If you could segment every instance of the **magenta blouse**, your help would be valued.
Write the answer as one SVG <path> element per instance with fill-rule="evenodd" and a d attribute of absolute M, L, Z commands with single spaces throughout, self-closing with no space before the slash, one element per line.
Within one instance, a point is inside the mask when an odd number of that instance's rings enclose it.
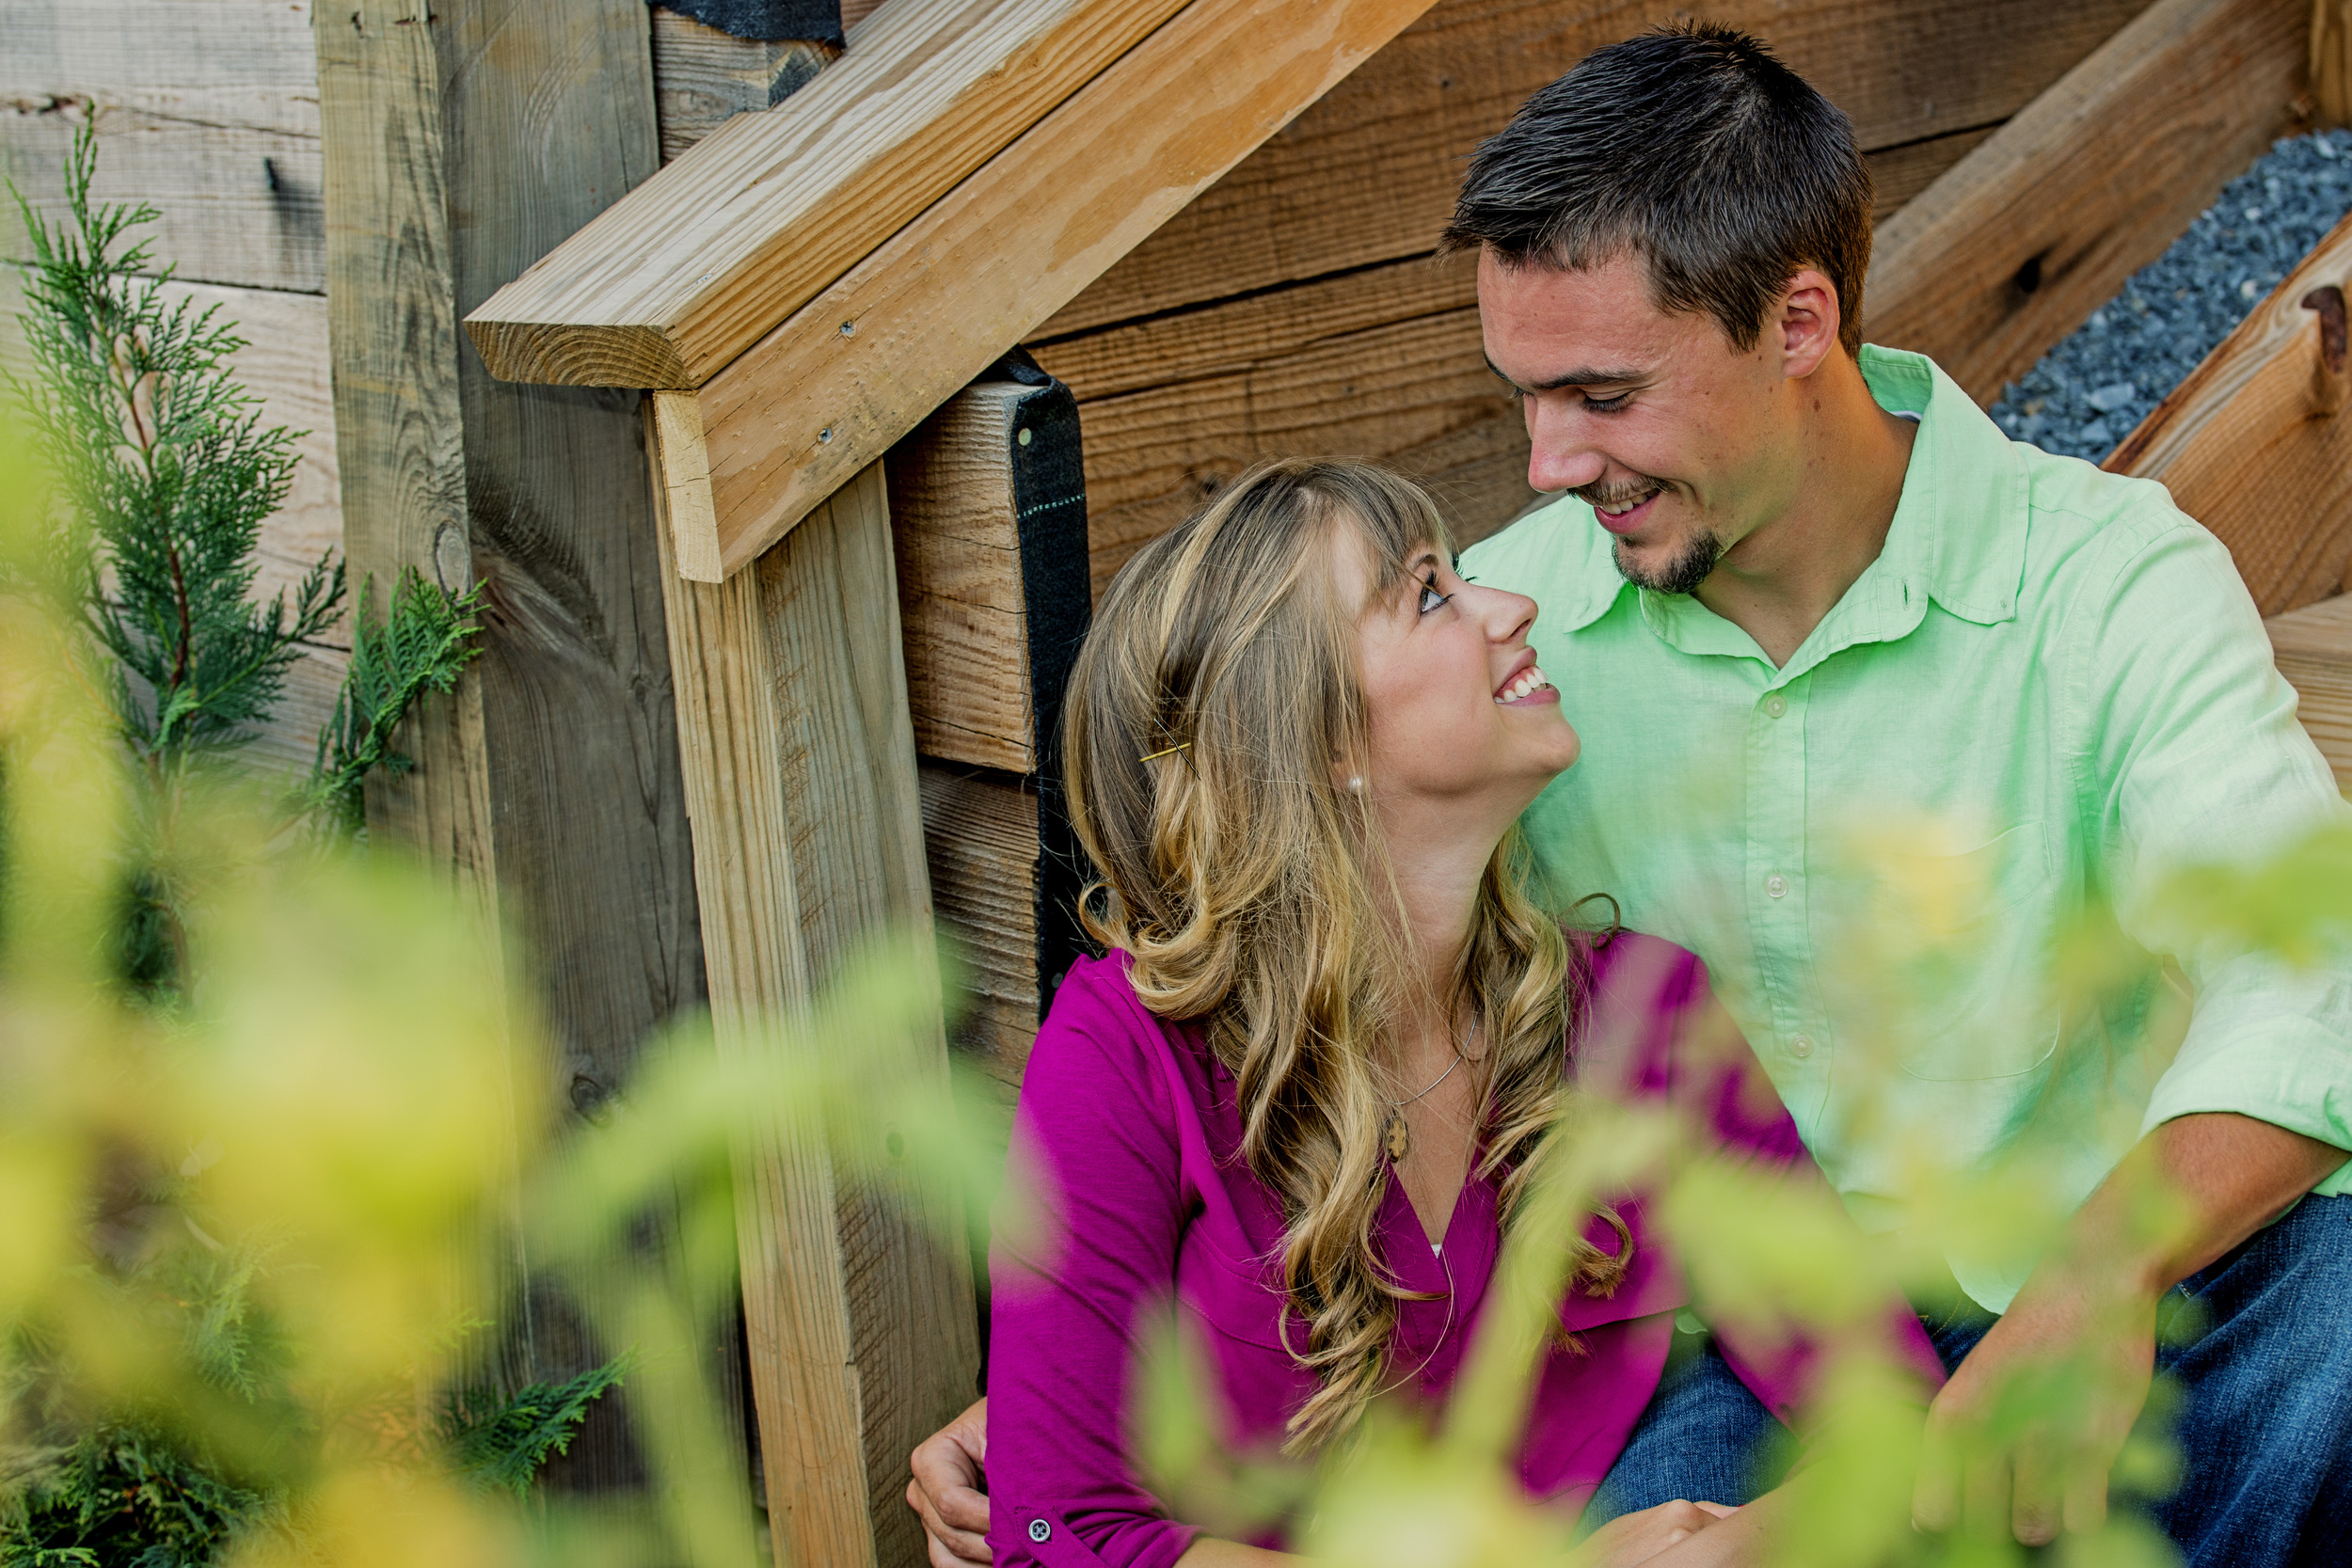
<path fill-rule="evenodd" d="M 1075 964 L 1059 989 L 1026 1067 L 1014 1130 L 1014 1166 L 1026 1171 L 1049 1218 L 1015 1227 L 1002 1212 L 990 1259 L 993 1293 L 986 1470 L 996 1562 L 1054 1568 L 1167 1568 L 1200 1532 L 1172 1517 L 1138 1480 L 1122 1441 L 1137 1321 L 1174 1298 L 1211 1357 L 1232 1445 L 1270 1452 L 1315 1383 L 1280 1346 L 1279 1204 L 1244 1163 L 1233 1081 L 1197 1030 L 1159 1020 L 1136 1000 L 1117 953 Z M 1635 1241 L 1628 1277 L 1609 1298 L 1571 1292 L 1559 1312 L 1582 1352 L 1555 1347 L 1542 1367 L 1518 1467 L 1528 1495 L 1581 1507 L 1608 1471 L 1659 1383 L 1687 1285 L 1632 1194 L 1612 1203 Z M 1635 1096 L 1668 1096 L 1707 1115 L 1726 1147 L 1785 1168 L 1788 1180 L 1819 1180 L 1794 1127 L 1746 1053 L 1690 1049 L 1700 1022 L 1735 1042 L 1694 956 L 1657 939 L 1624 933 L 1588 955 L 1593 1003 L 1581 1039 L 1617 1042 L 1608 1072 Z M 1400 1303 L 1391 1366 L 1433 1408 L 1447 1395 L 1478 1322 L 1500 1245 L 1496 1183 L 1473 1179 L 1462 1190 L 1436 1256 L 1400 1183 L 1390 1180 L 1375 1226 L 1381 1259 L 1404 1286 L 1436 1299 Z M 1784 1421 L 1802 1401 L 1810 1354 L 1803 1345 L 1746 1343 L 1725 1329 L 1717 1340 L 1739 1377 Z M 1942 1370 L 1915 1319 L 1890 1300 L 1903 1353 L 1931 1388 Z M 1621 1242 L 1597 1215 L 1586 1235 L 1613 1257 Z"/>

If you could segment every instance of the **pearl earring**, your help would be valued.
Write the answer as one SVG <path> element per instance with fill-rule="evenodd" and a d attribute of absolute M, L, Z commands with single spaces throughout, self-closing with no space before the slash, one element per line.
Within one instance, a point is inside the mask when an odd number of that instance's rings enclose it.
<path fill-rule="evenodd" d="M 1361 775 L 1355 775 L 1350 778 L 1348 787 L 1351 793 L 1359 795 L 1363 793 L 1365 782 Z"/>

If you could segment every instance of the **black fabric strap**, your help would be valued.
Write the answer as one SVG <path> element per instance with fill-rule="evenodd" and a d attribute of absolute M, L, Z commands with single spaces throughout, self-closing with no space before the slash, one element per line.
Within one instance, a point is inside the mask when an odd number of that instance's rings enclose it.
<path fill-rule="evenodd" d="M 1071 389 L 1042 371 L 1025 351 L 1015 349 L 988 374 L 1037 388 L 1015 404 L 1010 456 L 1025 614 L 1039 801 L 1040 861 L 1035 885 L 1041 1017 L 1064 972 L 1086 950 L 1075 912 L 1076 897 L 1090 873 L 1070 825 L 1060 771 L 1061 714 L 1070 673 L 1091 618 L 1090 577 L 1082 446 L 1077 406 Z"/>
<path fill-rule="evenodd" d="M 805 40 L 843 46 L 845 40 L 838 0 L 648 0 L 696 22 L 739 39 L 771 41 Z"/>

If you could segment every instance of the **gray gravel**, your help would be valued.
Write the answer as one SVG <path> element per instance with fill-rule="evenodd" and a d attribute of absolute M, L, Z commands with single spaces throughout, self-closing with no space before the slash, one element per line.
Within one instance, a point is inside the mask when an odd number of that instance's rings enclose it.
<path fill-rule="evenodd" d="M 2134 275 L 2119 293 L 2017 382 L 2010 384 L 1990 412 L 2009 434 L 2052 451 L 2099 461 L 2243 319 L 2352 207 L 2352 131 L 2339 130 L 2279 141 L 2248 172 L 2233 182 L 2166 254 Z"/>

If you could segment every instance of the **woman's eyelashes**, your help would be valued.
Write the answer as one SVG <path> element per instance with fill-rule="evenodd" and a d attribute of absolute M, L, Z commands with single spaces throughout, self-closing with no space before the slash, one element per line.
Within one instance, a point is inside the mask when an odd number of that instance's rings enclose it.
<path fill-rule="evenodd" d="M 1451 601 L 1453 594 L 1439 594 L 1437 585 L 1437 575 L 1433 569 L 1422 583 L 1418 597 L 1418 610 L 1420 614 L 1425 614 Z"/>

